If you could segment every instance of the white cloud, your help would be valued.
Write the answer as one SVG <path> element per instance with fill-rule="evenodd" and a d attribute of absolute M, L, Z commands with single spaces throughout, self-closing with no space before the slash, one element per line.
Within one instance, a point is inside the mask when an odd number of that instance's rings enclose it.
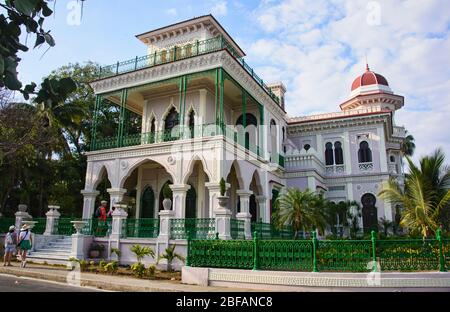
<path fill-rule="evenodd" d="M 287 100 L 287 110 L 290 115 L 304 115 L 314 112 L 327 112 L 339 110 L 339 104 L 348 97 L 353 79 L 362 73 L 365 67 L 365 55 L 367 54 L 371 69 L 384 75 L 388 80 L 395 93 L 405 96 L 405 107 L 396 114 L 397 124 L 406 126 L 416 139 L 418 156 L 429 152 L 438 146 L 443 146 L 450 158 L 450 123 L 446 122 L 450 113 L 450 59 L 447 54 L 450 49 L 450 12 L 444 9 L 448 6 L 445 0 L 416 1 L 412 0 L 379 0 L 379 26 L 368 23 L 368 14 L 374 14 L 373 7 L 367 7 L 368 1 L 314 0 L 288 0 L 279 2 L 265 1 L 253 12 L 263 35 L 249 45 L 249 62 L 256 67 L 257 72 L 267 73 L 268 77 L 261 75 L 265 81 L 280 77 L 288 87 Z"/>
<path fill-rule="evenodd" d="M 216 16 L 227 15 L 227 2 L 225 1 L 218 1 L 211 9 L 211 13 Z"/>
<path fill-rule="evenodd" d="M 168 15 L 173 16 L 177 16 L 178 14 L 177 9 L 175 8 L 171 8 L 169 9 L 168 9 L 164 12 Z"/>

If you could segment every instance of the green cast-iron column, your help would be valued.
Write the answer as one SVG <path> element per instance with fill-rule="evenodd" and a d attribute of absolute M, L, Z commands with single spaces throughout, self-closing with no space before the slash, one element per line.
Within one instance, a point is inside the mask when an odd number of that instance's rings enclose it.
<path fill-rule="evenodd" d="M 221 67 L 219 70 L 219 77 L 220 85 L 219 96 L 220 114 L 220 124 L 223 125 L 224 125 L 224 77 L 223 70 Z"/>
<path fill-rule="evenodd" d="M 372 249 L 372 262 L 373 266 L 372 268 L 372 272 L 377 272 L 376 254 L 376 233 L 375 231 L 371 231 L 371 235 Z"/>
<path fill-rule="evenodd" d="M 185 116 L 186 93 L 187 85 L 187 76 L 184 76 L 180 77 L 179 87 L 180 105 L 180 131 L 181 131 L 180 135 L 184 134 Z"/>
<path fill-rule="evenodd" d="M 117 143 L 117 147 L 121 147 L 123 143 L 124 125 L 125 122 L 126 106 L 128 91 L 127 89 L 123 89 L 121 92 L 121 103 L 120 112 L 119 123 L 118 132 Z"/>
<path fill-rule="evenodd" d="M 219 119 L 219 81 L 219 69 L 216 69 L 215 72 L 215 105 L 216 121 L 216 125 L 220 126 Z"/>
<path fill-rule="evenodd" d="M 259 268 L 258 251 L 258 232 L 256 231 L 254 231 L 253 236 L 253 270 L 258 270 Z"/>
<path fill-rule="evenodd" d="M 258 156 L 261 156 L 262 149 L 264 145 L 264 141 L 265 139 L 263 135 L 264 116 L 264 107 L 263 105 L 258 103 L 259 113 L 260 113 L 260 117 L 259 132 L 258 130 L 259 136 L 259 147 L 257 148 L 257 152 Z"/>
<path fill-rule="evenodd" d="M 187 249 L 186 262 L 186 266 L 188 266 L 189 268 L 191 261 L 191 249 L 192 231 L 190 230 L 188 230 L 187 241 Z"/>
<path fill-rule="evenodd" d="M 244 139 L 244 147 L 248 149 L 249 143 L 247 140 L 246 132 L 247 122 L 246 113 L 247 115 L 247 95 L 246 91 L 242 88 L 241 87 L 242 95 L 242 114 L 243 118 L 242 122 Z"/>
<path fill-rule="evenodd" d="M 439 271 L 441 272 L 445 272 L 447 271 L 445 261 L 443 246 L 442 235 L 441 229 L 438 229 L 436 233 L 436 239 L 438 240 L 439 248 Z"/>
<path fill-rule="evenodd" d="M 312 249 L 313 255 L 313 272 L 318 272 L 317 263 L 317 250 L 318 244 L 317 235 L 316 231 L 313 231 L 312 234 L 312 243 L 313 251 Z"/>
<path fill-rule="evenodd" d="M 91 132 L 91 150 L 96 150 L 97 140 L 97 131 L 98 119 L 98 115 L 101 99 L 102 98 L 101 95 L 96 95 L 96 98 L 94 107 L 93 118 L 93 122 Z"/>

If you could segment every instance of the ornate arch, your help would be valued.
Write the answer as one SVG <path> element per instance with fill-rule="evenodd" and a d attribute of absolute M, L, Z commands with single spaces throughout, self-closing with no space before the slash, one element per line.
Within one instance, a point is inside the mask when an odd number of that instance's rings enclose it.
<path fill-rule="evenodd" d="M 196 161 L 200 161 L 202 165 L 203 169 L 207 176 L 210 182 L 213 180 L 212 174 L 211 173 L 203 156 L 195 155 L 191 158 L 191 159 L 188 166 L 188 170 L 182 175 L 182 179 L 181 180 L 182 184 L 187 184 L 188 180 L 190 176 L 193 172 Z"/>
<path fill-rule="evenodd" d="M 141 158 L 134 162 L 133 164 L 124 166 L 122 165 L 124 162 L 122 161 L 121 168 L 120 169 L 127 172 L 124 174 L 122 173 L 119 179 L 119 188 L 122 188 L 127 178 L 130 177 L 134 170 L 143 164 L 147 162 L 153 162 L 158 164 L 162 166 L 167 172 L 170 176 L 173 182 L 174 180 L 174 174 L 168 165 L 161 162 L 151 157 L 144 157 L 146 158 Z"/>

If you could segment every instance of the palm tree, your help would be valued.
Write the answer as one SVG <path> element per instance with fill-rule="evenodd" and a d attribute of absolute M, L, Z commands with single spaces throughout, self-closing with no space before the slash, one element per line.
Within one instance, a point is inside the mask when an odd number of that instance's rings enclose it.
<path fill-rule="evenodd" d="M 162 255 L 158 257 L 158 262 L 162 259 L 166 259 L 167 261 L 167 269 L 169 272 L 173 272 L 172 265 L 173 260 L 178 259 L 183 262 L 185 261 L 185 258 L 181 255 L 175 252 L 176 245 L 174 244 L 165 249 L 165 253 Z"/>
<path fill-rule="evenodd" d="M 416 166 L 408 156 L 407 160 L 409 167 L 409 171 L 405 176 L 405 189 L 401 188 L 397 181 L 393 179 L 389 180 L 380 193 L 380 197 L 387 200 L 394 206 L 399 205 L 403 206 L 403 211 L 400 225 L 408 229 L 412 235 L 419 234 L 425 237 L 435 233 L 441 222 L 441 217 L 450 202 L 450 169 L 444 165 L 445 157 L 441 149 L 437 149 L 431 156 L 422 157 L 419 162 L 419 166 Z"/>
<path fill-rule="evenodd" d="M 343 230 L 338 234 L 338 226 L 342 229 L 349 226 L 350 224 L 349 220 L 353 219 L 352 218 L 352 212 L 354 207 L 358 206 L 358 203 L 355 201 L 342 201 L 336 204 L 335 202 L 326 201 L 325 206 L 325 215 L 328 227 L 330 228 L 332 233 L 336 235 L 339 234 L 342 238 L 343 234 Z"/>
<path fill-rule="evenodd" d="M 326 223 L 324 215 L 324 200 L 322 196 L 312 192 L 308 188 L 304 191 L 295 188 L 291 188 L 279 196 L 275 202 L 275 210 L 273 218 L 276 225 L 280 227 L 286 226 L 291 226 L 295 233 L 294 238 L 297 238 L 300 230 L 309 230 L 318 229 L 322 232 L 324 230 Z"/>
<path fill-rule="evenodd" d="M 383 232 L 385 238 L 386 236 L 387 238 L 389 231 L 390 228 L 394 229 L 394 222 L 391 221 L 383 217 L 384 218 L 380 218 L 379 223 L 379 227 L 382 232 Z"/>
<path fill-rule="evenodd" d="M 141 246 L 137 244 L 136 244 L 132 246 L 130 250 L 134 253 L 139 264 L 140 264 L 142 260 L 145 256 L 149 256 L 154 257 L 155 255 L 153 249 L 147 246 Z"/>
<path fill-rule="evenodd" d="M 404 156 L 409 156 L 409 157 L 413 156 L 416 147 L 415 142 L 415 138 L 410 134 L 408 134 L 408 131 L 404 131 L 407 135 L 404 140 L 402 144 L 402 152 Z"/>

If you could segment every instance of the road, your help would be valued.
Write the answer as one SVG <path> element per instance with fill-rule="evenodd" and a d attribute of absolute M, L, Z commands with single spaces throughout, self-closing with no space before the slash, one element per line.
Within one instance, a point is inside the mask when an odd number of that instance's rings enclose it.
<path fill-rule="evenodd" d="M 85 287 L 81 287 L 71 286 L 59 283 L 46 281 L 27 278 L 19 277 L 12 276 L 0 275 L 0 292 L 97 292 L 102 290 L 99 290 Z"/>

